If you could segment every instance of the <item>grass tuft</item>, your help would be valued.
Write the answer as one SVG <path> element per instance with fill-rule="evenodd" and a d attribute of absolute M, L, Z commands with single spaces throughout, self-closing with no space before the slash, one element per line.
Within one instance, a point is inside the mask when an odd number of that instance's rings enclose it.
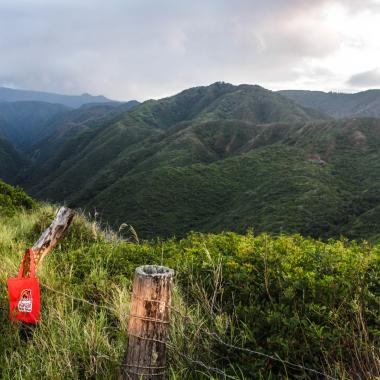
<path fill-rule="evenodd" d="M 0 252 L 2 259 L 0 269 L 0 379 L 118 379 L 127 340 L 127 330 L 131 288 L 135 267 L 146 264 L 162 264 L 175 269 L 171 331 L 168 346 L 168 374 L 171 379 L 263 379 L 294 378 L 317 379 L 323 376 L 302 367 L 339 379 L 374 378 L 380 375 L 379 337 L 380 311 L 380 246 L 342 240 L 319 241 L 297 235 L 282 235 L 276 238 L 264 234 L 256 235 L 251 232 L 241 235 L 233 233 L 211 234 L 194 233 L 181 240 L 175 239 L 133 242 L 118 239 L 116 234 L 102 231 L 97 224 L 79 214 L 67 235 L 52 254 L 48 255 L 38 273 L 41 282 L 42 322 L 34 328 L 8 322 L 7 277 L 15 276 L 24 250 L 31 245 L 50 221 L 56 209 L 50 205 L 42 205 L 32 210 L 16 212 L 13 216 L 0 217 Z"/>

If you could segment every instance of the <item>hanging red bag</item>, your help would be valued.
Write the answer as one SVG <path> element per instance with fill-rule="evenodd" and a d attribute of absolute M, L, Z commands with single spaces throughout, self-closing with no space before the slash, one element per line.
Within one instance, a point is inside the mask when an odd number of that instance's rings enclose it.
<path fill-rule="evenodd" d="M 20 267 L 18 277 L 8 279 L 8 288 L 10 303 L 10 320 L 13 321 L 18 320 L 26 323 L 37 324 L 40 319 L 40 292 L 39 281 L 35 274 L 35 269 L 34 254 L 32 249 L 28 249 L 25 253 L 23 260 Z M 24 266 L 28 255 L 30 262 L 30 272 L 29 277 L 24 277 Z"/>

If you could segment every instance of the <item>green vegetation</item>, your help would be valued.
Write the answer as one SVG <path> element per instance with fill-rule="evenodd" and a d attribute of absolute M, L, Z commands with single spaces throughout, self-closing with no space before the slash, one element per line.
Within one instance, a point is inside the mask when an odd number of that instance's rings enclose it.
<path fill-rule="evenodd" d="M 285 90 L 277 92 L 296 102 L 304 107 L 310 107 L 314 109 L 327 114 L 333 117 L 341 118 L 356 117 L 380 117 L 380 90 L 368 90 L 352 94 L 346 93 L 342 93 L 315 91 L 293 90 Z"/>
<path fill-rule="evenodd" d="M 31 198 L 21 189 L 16 187 L 16 188 L 9 185 L 0 180 L 0 217 L 10 216 L 14 215 L 17 211 L 24 210 L 32 209 L 36 207 L 35 201 Z"/>
<path fill-rule="evenodd" d="M 213 232 L 232 231 L 243 233 L 250 227 L 257 232 L 284 233 L 297 233 L 323 239 L 343 235 L 353 239 L 365 238 L 374 241 L 379 240 L 380 192 L 380 119 L 362 118 L 358 119 L 334 120 L 317 111 L 304 108 L 281 95 L 256 86 L 216 83 L 210 86 L 191 88 L 171 97 L 159 100 L 150 100 L 129 110 L 131 105 L 91 105 L 72 111 L 51 128 L 53 132 L 30 149 L 29 166 L 11 179 L 37 198 L 55 202 L 66 202 L 72 206 L 99 213 L 104 224 L 110 224 L 115 230 L 123 223 L 132 224 L 142 238 L 178 236 L 183 237 L 190 231 Z"/>
<path fill-rule="evenodd" d="M 145 264 L 164 264 L 176 270 L 171 334 L 168 346 L 170 379 L 294 379 L 318 379 L 328 376 L 341 379 L 370 379 L 380 376 L 380 148 L 380 121 L 376 119 L 333 120 L 317 111 L 304 108 L 280 95 L 257 86 L 217 84 L 190 89 L 170 98 L 148 101 L 130 110 L 131 104 L 86 106 L 57 116 L 51 124 L 41 124 L 33 131 L 34 147 L 20 145 L 29 151 L 28 164 L 6 140 L 0 138 L 0 177 L 21 184 L 39 198 L 68 203 L 92 213 L 96 209 L 96 222 L 90 222 L 83 216 L 78 216 L 68 235 L 45 261 L 39 271 L 42 287 L 42 323 L 35 328 L 22 327 L 8 322 L 5 279 L 16 274 L 23 251 L 35 241 L 55 214 L 51 205 L 38 205 L 20 189 L 0 182 L 0 275 L 2 282 L 0 289 L 0 379 L 117 379 L 127 339 L 126 329 L 132 279 L 135 267 Z M 134 227 L 142 241 L 125 228 L 125 222 Z M 9 128 L 0 114 L 0 131 Z"/>
<path fill-rule="evenodd" d="M 8 182 L 13 182 L 22 167 L 26 164 L 26 160 L 22 157 L 12 145 L 9 141 L 0 135 L 0 179 L 6 180 Z M 0 122 L 1 125 L 1 119 Z"/>
<path fill-rule="evenodd" d="M 250 184 L 239 187 L 237 178 L 224 178 L 230 170 L 240 178 L 241 174 L 226 161 L 228 168 L 224 168 L 223 160 L 238 156 L 244 161 L 243 155 L 263 146 L 279 143 L 277 136 L 283 136 L 279 125 L 267 128 L 255 123 L 270 123 L 282 121 L 300 123 L 316 119 L 326 119 L 325 115 L 298 106 L 284 97 L 257 86 L 234 86 L 223 83 L 216 83 L 211 86 L 192 88 L 172 97 L 155 101 L 148 101 L 117 117 L 112 122 L 98 123 L 88 128 L 66 130 L 46 140 L 46 144 L 34 152 L 35 163 L 20 181 L 34 196 L 54 201 L 66 201 L 76 207 L 83 207 L 90 210 L 94 207 L 101 212 L 105 220 L 116 227 L 123 222 L 135 224 L 142 236 L 173 235 L 184 236 L 190 229 L 215 231 L 225 228 L 242 231 L 241 226 L 234 227 L 229 223 L 214 223 L 214 228 L 202 217 L 209 210 L 208 217 L 215 216 L 222 219 L 220 212 L 225 206 L 218 201 L 226 199 L 224 191 L 235 198 L 241 196 L 240 191 L 251 191 Z M 201 169 L 205 176 L 215 173 L 220 181 L 209 177 L 204 186 L 196 181 L 202 179 L 197 173 Z M 177 215 L 165 207 L 173 208 L 173 195 L 180 200 L 176 204 Z M 209 165 L 215 163 L 215 167 L 202 169 L 192 164 Z M 169 184 L 166 177 L 168 170 L 173 181 Z M 256 228 L 260 228 L 259 223 L 248 222 Z M 233 183 L 232 189 L 225 191 L 224 185 L 229 186 Z M 183 176 L 189 184 L 181 183 Z M 168 224 L 161 217 L 164 213 Z M 238 224 L 245 224 L 241 219 Z M 239 165 L 237 157 L 234 162 Z M 290 124 L 284 127 L 285 132 Z M 191 204 L 195 204 L 194 211 Z"/>
<path fill-rule="evenodd" d="M 137 101 L 132 101 L 121 104 L 116 103 L 96 104 L 86 104 L 77 109 L 72 109 L 61 104 L 55 104 L 39 101 L 27 101 L 5 102 L 0 101 L 0 134 L 8 138 L 16 148 L 26 152 L 30 152 L 36 150 L 35 154 L 45 149 L 44 146 L 47 138 L 56 138 L 57 133 L 60 135 L 69 128 L 83 129 L 93 122 L 103 123 L 122 113 L 136 105 Z"/>
<path fill-rule="evenodd" d="M 332 121 L 258 125 L 250 122 L 233 120 L 202 122 L 184 122 L 165 131 L 134 126 L 121 126 L 108 133 L 112 148 L 105 143 L 103 133 L 82 133 L 56 159 L 60 164 L 56 171 L 52 170 L 50 175 L 41 174 L 36 178 L 46 178 L 32 188 L 37 196 L 57 201 L 65 199 L 72 205 L 100 212 L 102 219 L 116 228 L 123 223 L 132 224 L 142 237 L 167 236 L 185 236 L 189 231 L 218 232 L 230 230 L 242 233 L 252 226 L 256 232 L 287 233 L 299 232 L 305 235 L 324 238 L 344 236 L 375 240 L 379 238 L 378 206 L 380 198 L 380 125 L 377 119 L 360 119 L 352 121 Z"/>
<path fill-rule="evenodd" d="M 320 241 L 295 235 L 282 235 L 276 238 L 250 232 L 240 235 L 234 233 L 210 234 L 193 233 L 183 239 L 155 240 L 150 242 L 120 241 L 115 234 L 102 232 L 97 225 L 78 216 L 65 238 L 52 254 L 47 257 L 39 271 L 42 288 L 42 322 L 36 328 L 28 329 L 8 322 L 5 278 L 15 275 L 24 250 L 34 242 L 53 217 L 54 211 L 51 206 L 43 206 L 31 211 L 19 211 L 12 217 L 0 218 L 1 285 L 0 290 L 1 319 L 0 324 L 0 379 L 81 379 L 86 378 L 117 379 L 126 342 L 127 316 L 134 268 L 144 264 L 164 264 L 176 270 L 171 333 L 168 347 L 170 379 L 213 379 L 225 377 L 215 372 L 215 368 L 236 379 L 320 379 L 322 375 L 293 366 L 289 362 L 341 379 L 370 379 L 380 376 L 380 281 L 380 246 L 341 240 Z M 253 354 L 249 349 L 269 355 L 275 359 Z M 79 299 L 99 305 L 95 307 Z"/>
<path fill-rule="evenodd" d="M 22 102 L 0 102 L 0 117 L 3 121 L 0 125 L 0 133 L 8 138 L 18 149 L 26 149 L 37 141 L 37 139 L 45 134 L 54 132 L 55 128 L 55 120 L 59 119 L 64 113 L 69 111 L 69 108 L 63 106 L 63 105 L 40 102 Z"/>

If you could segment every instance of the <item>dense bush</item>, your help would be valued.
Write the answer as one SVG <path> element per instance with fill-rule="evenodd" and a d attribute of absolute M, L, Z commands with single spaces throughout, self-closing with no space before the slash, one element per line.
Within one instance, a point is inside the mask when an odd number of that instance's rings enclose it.
<path fill-rule="evenodd" d="M 20 211 L 22 209 L 31 209 L 36 206 L 35 201 L 30 197 L 21 189 L 17 187 L 13 187 L 7 184 L 0 180 L 0 216 L 8 216 L 13 215 L 16 211 Z"/>
<path fill-rule="evenodd" d="M 181 240 L 171 240 L 138 243 L 118 240 L 114 234 L 101 232 L 95 224 L 78 217 L 68 235 L 44 263 L 39 273 L 42 284 L 42 323 L 25 338 L 25 331 L 7 321 L 6 277 L 16 273 L 22 251 L 36 239 L 54 214 L 49 206 L 28 214 L 18 213 L 0 224 L 1 284 L 0 293 L 1 316 L 0 325 L 0 379 L 42 379 L 117 378 L 125 347 L 129 296 L 134 269 L 141 264 L 164 264 L 176 270 L 173 317 L 169 349 L 170 379 L 223 378 L 215 370 L 219 369 L 232 378 L 260 379 L 293 378 L 317 379 L 323 376 L 292 366 L 289 362 L 316 370 L 337 378 L 369 379 L 380 375 L 379 347 L 380 305 L 380 246 L 343 240 L 323 242 L 295 235 L 273 238 L 267 235 L 225 233 L 216 235 L 194 233 Z M 274 359 L 254 354 L 249 350 L 271 355 Z M 97 308 L 77 299 L 82 299 L 104 307 Z"/>

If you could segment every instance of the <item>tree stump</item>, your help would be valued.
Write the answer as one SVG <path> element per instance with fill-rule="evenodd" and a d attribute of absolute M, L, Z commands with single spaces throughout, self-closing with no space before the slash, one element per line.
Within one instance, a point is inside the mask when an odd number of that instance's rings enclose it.
<path fill-rule="evenodd" d="M 123 365 L 123 379 L 143 380 L 160 380 L 166 377 L 165 371 L 166 363 L 166 343 L 168 335 L 170 320 L 171 295 L 172 287 L 173 270 L 162 266 L 155 266 L 148 265 L 136 268 L 134 281 L 128 330 L 128 345 L 125 358 Z"/>

